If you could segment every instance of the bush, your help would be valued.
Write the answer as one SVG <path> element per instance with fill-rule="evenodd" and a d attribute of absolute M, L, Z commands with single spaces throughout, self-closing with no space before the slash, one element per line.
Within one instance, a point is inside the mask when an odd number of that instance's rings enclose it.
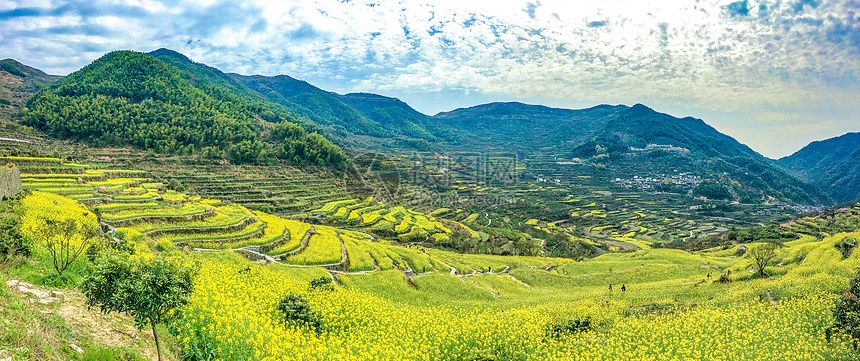
<path fill-rule="evenodd" d="M 849 281 L 849 286 L 845 291 L 832 310 L 834 319 L 832 326 L 825 331 L 828 338 L 835 333 L 839 332 L 852 337 L 855 340 L 860 340 L 860 297 L 860 272 Z"/>
<path fill-rule="evenodd" d="M 837 248 L 842 254 L 842 259 L 845 259 L 851 256 L 856 245 L 856 239 L 849 240 L 849 237 L 845 237 L 833 247 Z"/>
<path fill-rule="evenodd" d="M 183 192 L 185 189 L 178 180 L 174 179 L 171 179 L 166 187 L 170 190 L 174 190 L 178 192 Z"/>
<path fill-rule="evenodd" d="M 584 318 L 578 318 L 570 320 L 562 321 L 550 324 L 547 329 L 547 337 L 558 339 L 565 335 L 578 332 L 584 332 L 592 330 L 592 325 L 589 316 Z"/>
<path fill-rule="evenodd" d="M 17 255 L 30 256 L 30 250 L 23 237 L 18 230 L 19 223 L 17 218 L 7 217 L 4 219 L 0 219 L 0 264 L 7 260 L 11 256 Z"/>
<path fill-rule="evenodd" d="M 288 325 L 290 324 L 298 326 L 308 326 L 314 329 L 319 333 L 323 330 L 323 323 L 319 316 L 310 306 L 307 300 L 301 296 L 296 294 L 290 293 L 279 301 L 277 309 L 284 314 L 284 322 Z"/>
<path fill-rule="evenodd" d="M 738 257 L 743 257 L 746 253 L 748 250 L 748 248 L 744 245 L 738 245 L 736 249 L 735 256 Z"/>
<path fill-rule="evenodd" d="M 310 281 L 309 286 L 309 291 L 322 291 L 329 292 L 334 291 L 334 285 L 330 277 L 323 276 Z"/>

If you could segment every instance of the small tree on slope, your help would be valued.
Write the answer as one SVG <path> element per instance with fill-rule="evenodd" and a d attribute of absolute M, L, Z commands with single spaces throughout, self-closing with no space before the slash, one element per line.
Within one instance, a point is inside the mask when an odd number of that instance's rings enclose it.
<path fill-rule="evenodd" d="M 760 245 L 753 247 L 751 247 L 747 253 L 748 256 L 753 259 L 757 267 L 759 275 L 762 277 L 766 277 L 766 274 L 764 273 L 764 269 L 771 260 L 776 257 L 776 249 L 779 247 L 773 243 L 768 243 Z"/>
<path fill-rule="evenodd" d="M 109 254 L 100 259 L 93 272 L 84 278 L 81 287 L 87 299 L 87 307 L 98 307 L 103 313 L 116 312 L 123 312 L 135 318 L 135 326 L 139 329 L 151 325 L 160 361 L 161 359 L 161 349 L 156 330 L 156 324 L 168 322 L 179 314 L 176 310 L 184 306 L 193 290 L 193 280 L 196 273 L 196 268 L 178 259 L 171 259 L 161 256 L 148 259 L 136 256 L 126 257 L 114 254 Z"/>

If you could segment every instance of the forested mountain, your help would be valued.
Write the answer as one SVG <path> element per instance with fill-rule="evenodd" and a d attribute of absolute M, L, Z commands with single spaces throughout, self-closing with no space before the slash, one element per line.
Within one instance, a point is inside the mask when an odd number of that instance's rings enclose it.
<path fill-rule="evenodd" d="M 98 145 L 129 145 L 162 153 L 194 154 L 201 153 L 211 158 L 226 157 L 235 163 L 258 163 L 275 158 L 294 162 L 324 165 L 339 164 L 348 159 L 342 151 L 319 134 L 306 131 L 299 123 L 314 130 L 310 122 L 268 102 L 240 84 L 223 81 L 210 68 L 194 63 L 175 52 L 160 50 L 155 54 L 165 58 L 167 62 L 146 54 L 127 51 L 112 52 L 36 94 L 27 104 L 29 110 L 23 117 L 23 123 L 40 129 L 53 136 L 75 139 Z"/>
<path fill-rule="evenodd" d="M 295 113 L 305 116 L 321 126 L 328 127 L 341 127 L 352 134 L 382 137 L 388 136 L 381 128 L 356 110 L 343 103 L 336 94 L 330 93 L 304 82 L 285 75 L 270 77 L 257 75 L 247 76 L 231 73 L 227 75 L 241 83 L 265 96 L 270 100 L 286 107 Z"/>
<path fill-rule="evenodd" d="M 433 144 L 441 139 L 451 137 L 449 130 L 433 126 L 428 116 L 416 111 L 400 100 L 373 94 L 357 93 L 342 95 L 322 90 L 306 82 L 283 75 L 269 77 L 256 75 L 252 76 L 245 76 L 237 74 L 227 74 L 232 78 L 265 96 L 273 102 L 283 105 L 295 113 L 305 116 L 328 130 L 328 134 L 340 144 L 356 148 L 371 148 L 386 144 L 394 147 L 421 150 L 430 150 Z"/>
<path fill-rule="evenodd" d="M 526 104 L 516 102 L 500 103 L 496 102 L 440 113 L 434 116 L 433 120 L 446 127 L 457 130 L 466 135 L 460 142 L 466 149 L 478 149 L 499 152 L 515 152 L 523 156 L 545 154 L 568 156 L 572 149 L 591 139 L 606 124 L 607 120 L 625 110 L 625 106 L 602 105 L 586 109 L 573 110 Z"/>
<path fill-rule="evenodd" d="M 771 164 L 769 160 L 732 138 L 719 132 L 699 119 L 671 117 L 640 104 L 631 107 L 602 105 L 582 110 L 559 109 L 518 103 L 492 103 L 438 114 L 432 118 L 439 123 L 472 136 L 459 143 L 459 147 L 477 150 L 516 152 L 527 157 L 549 157 L 561 160 L 577 158 L 612 169 L 618 178 L 651 173 L 667 173 L 690 172 L 719 180 L 721 187 L 731 188 L 735 198 L 743 202 L 759 202 L 770 197 L 786 201 L 813 204 L 829 204 L 833 201 L 817 188 L 805 183 Z"/>
<path fill-rule="evenodd" d="M 826 192 L 838 203 L 846 203 L 860 200 L 860 132 L 853 132 L 837 137 L 813 142 L 791 155 L 778 159 L 777 164 L 795 174 L 802 179 L 820 188 Z"/>
<path fill-rule="evenodd" d="M 12 59 L 0 60 L 0 121 L 8 121 L 13 113 L 17 112 L 18 108 L 22 105 L 42 86 L 53 83 L 62 77 L 57 76 L 47 75 L 43 71 L 30 67 Z"/>
<path fill-rule="evenodd" d="M 435 123 L 430 117 L 417 111 L 407 104 L 399 99 L 368 93 L 350 93 L 338 96 L 343 102 L 360 112 L 387 130 L 395 130 L 399 133 L 402 146 L 426 150 L 433 148 L 433 143 L 443 143 L 458 140 L 460 129 L 453 128 Z"/>

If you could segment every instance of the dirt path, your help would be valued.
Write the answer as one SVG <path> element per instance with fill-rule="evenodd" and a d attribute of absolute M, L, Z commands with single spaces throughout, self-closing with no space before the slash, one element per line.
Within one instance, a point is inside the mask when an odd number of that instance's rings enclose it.
<path fill-rule="evenodd" d="M 531 289 L 531 286 L 528 284 L 516 278 L 512 275 L 508 273 L 508 276 L 513 280 L 530 289 Z"/>
<path fill-rule="evenodd" d="M 437 260 L 437 262 L 449 268 L 450 270 L 450 275 L 455 276 L 456 274 L 456 269 L 453 267 L 439 260 Z"/>
<path fill-rule="evenodd" d="M 80 292 L 72 290 L 63 290 L 66 299 L 59 308 L 58 312 L 72 329 L 80 329 L 90 335 L 95 342 L 103 346 L 116 347 L 122 346 L 137 349 L 142 357 L 153 360 L 158 360 L 154 339 L 149 327 L 140 332 L 133 327 L 133 319 L 127 316 L 116 313 L 105 315 L 96 309 L 88 310 L 85 304 L 85 298 Z M 178 361 L 178 357 L 164 349 L 163 360 Z M 171 336 L 160 333 L 160 340 Z M 165 348 L 164 343 L 161 348 Z"/>

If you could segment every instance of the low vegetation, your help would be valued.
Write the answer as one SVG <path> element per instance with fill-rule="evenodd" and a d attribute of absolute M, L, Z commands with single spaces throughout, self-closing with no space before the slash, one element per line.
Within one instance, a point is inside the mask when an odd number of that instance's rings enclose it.
<path fill-rule="evenodd" d="M 104 223 L 141 218 L 146 220 L 102 234 L 95 216 L 83 204 L 60 195 L 38 191 L 37 181 L 29 181 L 32 191 L 17 204 L 10 201 L 20 215 L 23 243 L 33 249 L 33 255 L 4 270 L 8 277 L 18 277 L 71 292 L 78 286 L 94 308 L 128 315 L 137 327 L 151 326 L 156 352 L 189 360 L 233 359 L 528 360 L 702 359 L 850 359 L 855 353 L 856 323 L 852 318 L 860 253 L 842 251 L 847 241 L 859 237 L 860 206 L 851 206 L 830 215 L 798 218 L 777 227 L 726 229 L 722 245 L 698 250 L 663 248 L 658 236 L 648 237 L 648 223 L 686 225 L 691 222 L 655 217 L 643 210 L 604 211 L 580 200 L 573 203 L 593 217 L 637 221 L 633 227 L 593 225 L 586 232 L 573 224 L 532 218 L 520 219 L 450 208 L 421 211 L 367 199 L 327 202 L 290 219 L 169 190 L 155 182 L 142 180 L 118 182 L 117 194 L 155 194 L 154 198 L 130 206 L 111 197 L 96 206 Z M 52 258 L 30 225 L 59 217 L 73 218 L 82 224 L 93 223 L 98 234 L 92 238 L 82 231 L 63 239 L 95 240 L 90 257 L 72 258 L 63 283 L 51 279 Z M 514 255 L 461 253 L 449 246 L 450 239 L 492 245 L 504 237 L 520 238 L 536 251 Z M 601 254 L 579 260 L 552 256 L 562 242 L 587 245 Z M 194 216 L 200 209 L 214 213 L 201 219 L 147 218 L 156 215 Z M 385 227 L 365 226 L 365 219 L 388 222 Z M 53 207 L 33 207 L 34 202 L 49 202 Z M 310 224 L 315 213 L 324 224 Z M 113 350 L 89 343 L 92 350 Z M 194 252 L 194 247 L 220 250 Z"/>

